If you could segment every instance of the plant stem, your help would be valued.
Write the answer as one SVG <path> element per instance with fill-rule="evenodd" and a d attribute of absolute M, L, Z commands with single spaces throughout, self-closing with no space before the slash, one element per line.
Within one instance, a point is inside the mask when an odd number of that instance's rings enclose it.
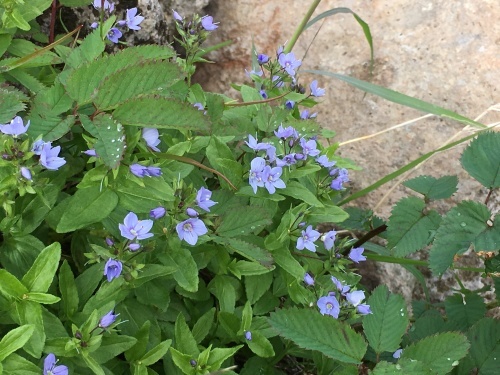
<path fill-rule="evenodd" d="M 314 0 L 310 6 L 308 10 L 292 36 L 290 40 L 287 44 L 284 49 L 284 53 L 289 53 L 293 48 L 296 42 L 304 30 L 307 23 L 310 19 L 315 10 L 321 1 L 322 0 Z"/>

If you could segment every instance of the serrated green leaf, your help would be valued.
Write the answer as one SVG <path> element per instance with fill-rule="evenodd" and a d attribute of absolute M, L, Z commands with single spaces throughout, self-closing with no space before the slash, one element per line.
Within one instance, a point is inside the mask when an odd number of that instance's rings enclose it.
<path fill-rule="evenodd" d="M 383 361 L 379 362 L 370 374 L 373 375 L 400 375 L 404 374 L 419 375 L 433 375 L 434 373 L 430 370 L 421 362 L 414 360 L 410 360 L 400 359 L 396 364 Z"/>
<path fill-rule="evenodd" d="M 385 284 L 377 287 L 369 298 L 367 302 L 370 306 L 373 313 L 364 317 L 363 322 L 364 331 L 370 345 L 374 349 L 376 353 L 381 353 L 385 351 L 393 352 L 400 347 L 401 339 L 407 329 L 409 322 L 408 314 L 406 310 L 406 304 L 403 298 L 399 295 L 391 294 Z"/>
<path fill-rule="evenodd" d="M 39 254 L 34 263 L 23 278 L 22 282 L 30 292 L 39 292 L 46 293 L 52 282 L 58 267 L 61 255 L 61 248 L 60 244 L 56 242 L 47 247 Z"/>
<path fill-rule="evenodd" d="M 244 208 L 246 215 L 242 215 L 240 210 L 236 208 L 227 212 L 226 214 L 222 216 L 222 223 L 217 229 L 218 234 L 223 237 L 229 237 L 242 236 L 254 233 L 258 234 L 266 225 L 270 225 L 272 221 L 269 216 L 267 211 L 258 207 L 249 206 Z"/>
<path fill-rule="evenodd" d="M 10 86 L 0 87 L 0 123 L 4 124 L 9 122 L 15 117 L 17 113 L 24 110 L 26 106 L 23 102 L 27 101 L 27 97 L 20 91 Z"/>
<path fill-rule="evenodd" d="M 190 292 L 196 292 L 198 289 L 199 278 L 198 277 L 198 269 L 196 264 L 190 251 L 182 247 L 175 241 L 170 241 L 169 246 L 165 253 L 157 255 L 159 259 L 164 265 L 177 267 L 177 271 L 173 273 L 173 277 L 181 287 Z"/>
<path fill-rule="evenodd" d="M 500 133 L 496 132 L 485 132 L 474 139 L 464 151 L 461 158 L 461 163 L 464 169 L 474 178 L 486 187 L 492 189 L 500 187 Z"/>
<path fill-rule="evenodd" d="M 317 350 L 329 357 L 341 362 L 359 364 L 360 363 L 367 349 L 367 344 L 361 335 L 355 332 L 350 326 L 345 323 L 311 309 L 302 309 L 293 308 L 289 309 L 283 309 L 271 314 L 269 319 L 272 326 L 278 331 L 281 336 L 291 340 L 304 349 Z"/>
<path fill-rule="evenodd" d="M 422 340 L 405 348 L 400 359 L 416 360 L 421 362 L 435 374 L 446 374 L 452 370 L 455 362 L 460 360 L 466 355 L 470 345 L 465 336 L 459 333 L 451 332 L 446 332 L 425 338 Z"/>
<path fill-rule="evenodd" d="M 100 57 L 104 51 L 106 45 L 101 35 L 101 31 L 99 27 L 87 35 L 78 47 L 72 49 L 66 61 L 67 65 L 72 68 L 77 68 L 86 63 L 91 62 Z M 108 30 L 116 19 L 115 17 L 110 17 L 103 25 L 103 32 L 107 33 Z M 60 74 L 59 79 L 64 78 Z M 63 84 L 66 80 L 65 78 L 62 80 Z"/>
<path fill-rule="evenodd" d="M 486 375 L 491 374 L 496 374 L 498 371 L 498 360 L 500 357 L 500 321 L 490 318 L 484 318 L 478 322 L 471 328 L 467 334 L 467 336 L 471 344 L 470 351 L 468 357 L 471 361 L 473 365 L 478 371 L 477 373 Z M 468 371 L 462 373 L 470 373 L 471 367 Z"/>
<path fill-rule="evenodd" d="M 3 337 L 0 342 L 0 362 L 3 362 L 10 354 L 23 347 L 30 338 L 34 331 L 34 325 L 24 325 L 11 330 L 7 333 Z"/>
<path fill-rule="evenodd" d="M 430 310 L 425 313 L 418 318 L 412 325 L 409 331 L 409 337 L 412 343 L 414 342 L 435 334 L 446 330 L 445 327 L 445 323 L 443 318 L 439 312 L 435 310 Z"/>
<path fill-rule="evenodd" d="M 425 203 L 421 199 L 414 197 L 407 197 L 400 200 L 393 208 L 388 224 L 387 232 L 388 248 L 393 249 L 398 257 L 402 257 L 421 249 L 427 245 L 432 239 L 432 234 L 438 227 L 441 219 L 438 213 L 433 210 L 425 213 Z"/>
<path fill-rule="evenodd" d="M 445 199 L 451 197 L 457 190 L 458 178 L 455 176 L 445 176 L 437 179 L 431 176 L 420 176 L 404 182 L 403 181 L 403 185 L 415 191 L 424 195 L 428 199 L 436 200 L 437 199 Z"/>
<path fill-rule="evenodd" d="M 232 313 L 234 312 L 236 299 L 236 291 L 233 285 L 231 277 L 223 275 L 216 275 L 210 282 L 207 287 L 210 292 L 218 299 L 220 306 L 220 311 Z"/>
<path fill-rule="evenodd" d="M 103 161 L 105 165 L 112 169 L 116 168 L 121 160 L 126 146 L 123 126 L 109 115 L 105 114 L 100 114 L 94 118 L 92 122 L 86 117 L 80 116 L 82 124 L 87 131 L 97 138 L 94 148 L 99 158 Z"/>
<path fill-rule="evenodd" d="M 49 217 L 52 216 L 56 224 L 56 231 L 59 233 L 67 233 L 86 226 L 100 221 L 109 216 L 116 206 L 118 202 L 118 198 L 115 192 L 108 189 L 101 191 L 98 186 L 79 190 L 72 196 L 63 201 L 50 212 Z"/>
<path fill-rule="evenodd" d="M 163 97 L 147 96 L 133 99 L 119 105 L 113 113 L 113 117 L 122 124 L 143 127 L 150 127 L 162 129 L 176 129 L 181 131 L 190 130 L 197 131 L 205 134 L 210 132 L 211 124 L 209 118 L 188 103 Z"/>
<path fill-rule="evenodd" d="M 487 310 L 483 298 L 478 294 L 474 293 L 470 293 L 463 296 L 460 294 L 456 294 L 445 299 L 445 306 L 448 322 L 446 326 L 447 330 L 457 330 L 464 331 L 471 327 L 474 324 L 485 316 Z"/>
<path fill-rule="evenodd" d="M 213 325 L 214 321 L 215 311 L 215 307 L 213 307 L 200 317 L 197 321 L 193 327 L 192 332 L 194 338 L 197 344 L 201 343 L 201 342 L 208 334 Z"/>
<path fill-rule="evenodd" d="M 200 352 L 197 345 L 196 341 L 190 330 L 188 325 L 186 323 L 184 315 L 181 312 L 177 317 L 175 324 L 175 348 L 181 352 L 181 353 L 190 355 L 192 357 L 196 357 Z"/>
<path fill-rule="evenodd" d="M 100 110 L 105 110 L 115 107 L 117 104 L 142 94 L 153 93 L 171 85 L 174 82 L 182 77 L 180 70 L 176 64 L 163 61 L 147 61 L 134 65 L 128 66 L 106 77 L 99 86 L 97 95 L 94 102 Z"/>
<path fill-rule="evenodd" d="M 46 87 L 45 85 L 32 75 L 26 71 L 20 68 L 14 69 L 8 72 L 4 73 L 6 76 L 10 76 L 13 80 L 18 82 L 29 90 L 33 93 L 37 93 L 45 89 Z"/>
<path fill-rule="evenodd" d="M 453 257 L 466 251 L 472 243 L 476 251 L 491 251 L 498 250 L 500 243 L 500 215 L 497 214 L 494 222 L 489 222 L 491 214 L 487 207 L 479 202 L 467 201 L 462 201 L 455 207 L 451 209 L 443 219 L 441 224 L 435 236 L 434 242 L 430 252 L 430 267 L 434 275 L 441 274 L 453 263 Z"/>
<path fill-rule="evenodd" d="M 296 181 L 290 181 L 286 183 L 286 189 L 279 190 L 281 194 L 295 198 L 300 200 L 314 207 L 324 207 L 323 205 L 310 190 L 300 183 Z"/>
<path fill-rule="evenodd" d="M 341 223 L 349 217 L 349 214 L 340 207 L 336 206 L 325 205 L 324 207 L 317 207 L 307 213 L 307 223 L 313 225 L 323 223 Z"/>
<path fill-rule="evenodd" d="M 66 116 L 63 118 L 56 116 L 48 114 L 48 115 L 45 114 L 41 116 L 35 113 L 30 113 L 29 121 L 33 121 L 33 126 L 30 126 L 29 130 L 29 134 L 34 138 L 35 138 L 41 135 L 44 141 L 53 141 L 58 139 L 70 131 L 71 127 L 75 124 L 75 116 L 72 115 Z"/>
<path fill-rule="evenodd" d="M 245 276 L 245 292 L 249 303 L 254 304 L 263 296 L 265 292 L 269 290 L 273 281 L 273 273 L 266 273 L 266 274 L 255 276 Z"/>
<path fill-rule="evenodd" d="M 40 15 L 48 8 L 52 1 L 50 0 L 32 0 L 19 3 L 17 3 L 14 7 L 13 11 L 8 13 L 8 15 L 2 26 L 4 28 L 20 27 L 23 30 L 31 30 L 28 22 L 34 19 Z"/>

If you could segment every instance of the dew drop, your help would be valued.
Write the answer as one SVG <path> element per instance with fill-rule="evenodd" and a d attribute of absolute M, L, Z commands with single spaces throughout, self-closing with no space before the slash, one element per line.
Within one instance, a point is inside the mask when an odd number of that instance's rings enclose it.
<path fill-rule="evenodd" d="M 119 152 L 120 150 L 120 148 L 118 148 L 115 150 Z"/>
<path fill-rule="evenodd" d="M 108 125 L 107 130 L 110 130 L 112 128 L 109 126 Z"/>
<path fill-rule="evenodd" d="M 461 216 L 461 213 L 457 213 L 457 216 Z"/>
<path fill-rule="evenodd" d="M 114 139 L 110 141 L 113 143 L 116 141 Z"/>
<path fill-rule="evenodd" d="M 463 221 L 460 225 L 463 227 L 465 227 L 467 224 L 464 222 Z"/>
<path fill-rule="evenodd" d="M 446 359 L 449 361 L 452 359 L 448 358 Z"/>
<path fill-rule="evenodd" d="M 253 231 L 256 227 L 255 226 L 251 226 L 251 228 Z"/>
<path fill-rule="evenodd" d="M 452 364 L 452 366 L 457 366 L 459 363 L 459 361 L 454 361 Z"/>

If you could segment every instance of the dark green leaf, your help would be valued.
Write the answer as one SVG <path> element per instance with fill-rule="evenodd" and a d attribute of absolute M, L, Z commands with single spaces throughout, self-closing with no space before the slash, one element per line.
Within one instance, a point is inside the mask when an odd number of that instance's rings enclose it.
<path fill-rule="evenodd" d="M 159 259 L 164 265 L 177 267 L 177 271 L 172 275 L 181 287 L 190 292 L 196 292 L 198 289 L 199 278 L 198 277 L 198 269 L 190 251 L 182 247 L 174 241 L 170 241 L 168 250 L 164 253 L 158 256 Z"/>
<path fill-rule="evenodd" d="M 468 147 L 464 151 L 461 158 L 461 163 L 464 169 L 474 178 L 486 187 L 492 189 L 500 187 L 500 133 L 496 132 L 487 132 L 480 135 L 470 143 Z"/>
<path fill-rule="evenodd" d="M 400 200 L 393 208 L 388 224 L 387 232 L 388 248 L 393 249 L 398 257 L 402 257 L 421 249 L 427 245 L 432 239 L 432 233 L 437 230 L 441 219 L 439 215 L 436 211 L 432 210 L 426 213 L 424 201 L 416 197 L 407 197 Z"/>
<path fill-rule="evenodd" d="M 216 311 L 215 307 L 209 310 L 199 318 L 193 327 L 192 334 L 197 344 L 201 343 L 201 342 L 208 334 L 213 325 L 214 321 L 215 311 Z"/>
<path fill-rule="evenodd" d="M 133 337 L 121 335 L 109 335 L 103 337 L 101 344 L 98 350 L 97 350 L 92 353 L 92 357 L 95 359 L 97 363 L 104 363 L 116 357 L 130 348 L 134 346 L 137 341 L 137 339 Z"/>
<path fill-rule="evenodd" d="M 217 237 L 213 238 L 214 242 L 224 245 L 248 259 L 259 262 L 260 264 L 269 269 L 274 262 L 272 256 L 268 251 L 263 248 L 263 245 L 259 239 L 253 236 L 244 236 L 237 238 L 231 238 L 227 237 L 223 238 Z"/>
<path fill-rule="evenodd" d="M 10 86 L 0 87 L 0 123 L 3 124 L 10 122 L 14 118 L 18 112 L 20 112 L 24 110 L 26 106 L 23 102 L 27 101 L 27 97 L 21 92 L 14 88 Z M 8 34 L 1 34 L 0 37 L 6 36 Z"/>
<path fill-rule="evenodd" d="M 59 289 L 61 293 L 62 302 L 61 306 L 62 310 L 66 317 L 71 318 L 73 314 L 77 311 L 79 303 L 79 298 L 78 291 L 73 273 L 67 261 L 65 260 L 62 265 L 59 272 Z"/>
<path fill-rule="evenodd" d="M 15 276 L 21 279 L 33 264 L 37 256 L 44 249 L 44 244 L 34 236 L 28 235 L 25 236 L 7 237 L 0 248 L 0 261 L 3 267 Z"/>
<path fill-rule="evenodd" d="M 264 294 L 268 290 L 270 289 L 273 279 L 273 273 L 270 272 L 265 274 L 256 276 L 245 276 L 245 290 L 248 301 L 252 304 L 256 303 Z"/>
<path fill-rule="evenodd" d="M 240 209 L 236 208 L 227 212 L 226 214 L 222 216 L 222 223 L 217 229 L 218 234 L 223 237 L 229 237 L 242 236 L 254 233 L 259 233 L 265 225 L 270 225 L 272 221 L 269 217 L 267 211 L 258 207 L 251 206 L 244 208 L 245 215 L 242 215 Z"/>
<path fill-rule="evenodd" d="M 27 287 L 30 292 L 39 292 L 46 293 L 52 282 L 58 267 L 61 255 L 61 247 L 59 243 L 54 243 L 47 247 L 39 254 L 34 263 L 23 278 L 22 280 L 23 284 Z"/>
<path fill-rule="evenodd" d="M 489 318 L 484 318 L 478 322 L 471 328 L 467 334 L 467 336 L 471 344 L 470 352 L 468 357 L 472 360 L 472 362 L 477 369 L 479 374 L 496 374 L 498 371 L 498 361 L 500 357 L 500 321 Z"/>
<path fill-rule="evenodd" d="M 430 370 L 421 362 L 414 360 L 409 360 L 401 359 L 396 364 L 383 361 L 379 362 L 370 374 L 373 375 L 399 375 L 403 374 L 420 375 L 434 375 L 435 373 Z"/>
<path fill-rule="evenodd" d="M 437 199 L 445 199 L 451 197 L 457 190 L 458 178 L 455 176 L 445 176 L 437 179 L 431 176 L 421 176 L 405 181 L 403 185 L 415 191 L 424 195 L 428 199 L 436 200 Z"/>
<path fill-rule="evenodd" d="M 40 375 L 40 369 L 39 367 L 23 357 L 14 353 L 12 354 L 3 361 L 3 366 L 4 374 L 15 375 Z"/>
<path fill-rule="evenodd" d="M 464 331 L 471 327 L 474 324 L 485 316 L 487 310 L 483 298 L 479 294 L 472 293 L 464 295 L 461 294 L 456 294 L 445 299 L 445 306 L 447 317 L 448 317 L 447 330 L 453 331 L 457 330 Z"/>
<path fill-rule="evenodd" d="M 172 341 L 173 340 L 165 340 L 153 348 L 147 353 L 138 361 L 144 366 L 148 366 L 152 365 L 160 360 L 167 352 L 171 345 Z"/>
<path fill-rule="evenodd" d="M 327 315 L 322 315 L 318 312 L 311 309 L 293 309 L 283 309 L 271 314 L 270 321 L 271 325 L 278 331 L 280 335 L 295 342 L 300 347 L 311 350 L 317 350 L 329 357 L 342 362 L 356 364 L 360 363 L 366 351 L 367 345 L 362 336 L 356 332 L 348 325 Z"/>
<path fill-rule="evenodd" d="M 260 357 L 269 358 L 275 356 L 275 353 L 272 345 L 269 340 L 265 337 L 258 331 L 252 331 L 252 340 L 247 340 L 246 342 L 251 351 Z"/>
<path fill-rule="evenodd" d="M 197 345 L 196 341 L 187 324 L 186 323 L 184 315 L 180 313 L 177 318 L 175 324 L 175 348 L 184 354 L 188 354 L 192 357 L 196 357 L 200 352 Z"/>
<path fill-rule="evenodd" d="M 234 280 L 230 276 L 220 275 L 216 275 L 210 282 L 208 285 L 208 289 L 213 295 L 217 297 L 220 305 L 220 311 L 232 313 L 234 312 L 236 299 L 236 292 L 232 280 Z"/>
<path fill-rule="evenodd" d="M 280 190 L 281 194 L 295 198 L 300 200 L 314 207 L 324 207 L 323 205 L 310 190 L 300 183 L 296 181 L 290 181 L 286 183 L 286 189 Z"/>

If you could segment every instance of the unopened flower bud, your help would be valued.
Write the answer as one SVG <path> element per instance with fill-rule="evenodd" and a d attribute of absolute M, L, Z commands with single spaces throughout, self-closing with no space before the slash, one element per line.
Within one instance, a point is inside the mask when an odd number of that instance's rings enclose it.
<path fill-rule="evenodd" d="M 190 216 L 191 217 L 196 217 L 198 216 L 198 212 L 192 208 L 191 209 L 190 207 L 186 209 L 186 214 Z"/>
<path fill-rule="evenodd" d="M 133 251 L 137 251 L 141 246 L 140 244 L 136 243 L 132 243 L 128 245 L 129 250 L 135 252 Z"/>
<path fill-rule="evenodd" d="M 252 339 L 252 333 L 249 331 L 245 331 L 244 335 L 246 339 L 246 340 L 251 341 Z"/>
<path fill-rule="evenodd" d="M 20 172 L 22 176 L 26 179 L 31 181 L 32 180 L 32 176 L 31 172 L 28 168 L 24 167 L 21 167 Z"/>
<path fill-rule="evenodd" d="M 313 286 L 315 282 L 314 283 L 314 278 L 308 273 L 307 272 L 304 276 L 304 282 L 309 286 Z"/>
<path fill-rule="evenodd" d="M 114 241 L 111 238 L 107 237 L 106 237 L 105 241 L 107 245 L 111 247 L 112 246 L 114 245 Z"/>
<path fill-rule="evenodd" d="M 299 153 L 296 153 L 295 155 L 295 159 L 298 160 L 303 160 L 305 158 L 303 154 Z"/>
<path fill-rule="evenodd" d="M 197 365 L 197 361 L 193 359 L 190 360 L 190 364 L 192 367 L 196 367 Z"/>
<path fill-rule="evenodd" d="M 166 215 L 166 210 L 164 207 L 160 206 L 156 208 L 155 208 L 150 211 L 150 217 L 154 219 L 159 219 Z"/>
<path fill-rule="evenodd" d="M 80 340 L 81 340 L 83 336 L 82 335 L 80 331 L 76 331 L 75 336 L 75 338 L 79 339 Z"/>

